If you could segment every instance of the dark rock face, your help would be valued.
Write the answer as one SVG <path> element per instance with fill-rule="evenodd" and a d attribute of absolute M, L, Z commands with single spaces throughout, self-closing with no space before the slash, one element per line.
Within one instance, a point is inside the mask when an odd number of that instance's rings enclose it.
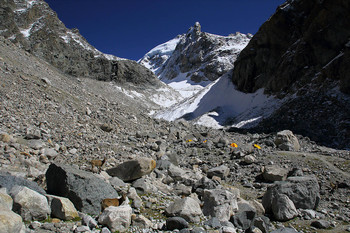
<path fill-rule="evenodd" d="M 145 84 L 159 85 L 157 78 L 148 70 L 135 62 L 110 55 L 104 54 L 89 44 L 77 29 L 68 30 L 65 26 L 58 18 L 56 14 L 43 0 L 39 0 L 28 3 L 25 1 L 1 0 L 0 19 L 0 34 L 13 42 L 18 44 L 31 53 L 45 60 L 65 73 L 77 77 L 82 76 L 107 81 L 127 82 L 139 85 Z"/>
<path fill-rule="evenodd" d="M 114 198 L 118 197 L 118 194 L 112 186 L 101 179 L 96 177 L 91 173 L 74 168 L 71 166 L 65 165 L 51 164 L 48 169 L 46 173 L 47 187 L 47 193 L 59 196 L 66 197 L 72 201 L 77 210 L 81 211 L 85 213 L 95 214 L 99 214 L 101 209 L 101 205 L 100 204 L 103 199 L 110 198 Z"/>
<path fill-rule="evenodd" d="M 309 1 L 303 0 L 298 0 L 294 1 L 288 1 L 279 7 L 276 12 L 268 21 L 264 23 L 245 49 L 240 54 L 236 62 L 232 78 L 233 82 L 238 86 L 239 90 L 246 92 L 253 92 L 260 88 L 264 88 L 267 93 L 294 92 L 292 88 L 298 88 L 312 82 L 321 82 L 327 79 L 339 81 L 340 90 L 345 93 L 350 93 L 350 79 L 349 75 L 350 69 L 349 63 L 350 59 L 350 44 L 349 40 L 350 32 L 350 16 L 348 13 L 350 9 L 350 3 L 346 0 L 326 0 L 322 1 L 314 0 Z"/>

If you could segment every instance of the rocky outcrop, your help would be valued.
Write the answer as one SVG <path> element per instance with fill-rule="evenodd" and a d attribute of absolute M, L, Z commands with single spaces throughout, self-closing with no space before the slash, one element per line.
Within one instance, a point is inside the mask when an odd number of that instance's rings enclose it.
<path fill-rule="evenodd" d="M 303 0 L 290 0 L 278 7 L 276 12 L 268 21 L 263 24 L 244 50 L 240 54 L 236 62 L 233 74 L 232 79 L 239 89 L 245 92 L 254 92 L 260 88 L 265 88 L 266 92 L 270 93 L 293 92 L 310 83 L 316 83 L 321 86 L 323 81 L 327 79 L 332 80 L 339 81 L 340 90 L 346 93 L 350 94 L 350 79 L 347 74 L 350 72 L 348 64 L 350 57 L 350 45 L 349 41 L 350 31 L 350 17 L 348 13 L 350 9 L 350 5 L 348 1 L 344 0 L 307 1 Z"/>
<path fill-rule="evenodd" d="M 13 42 L 18 44 L 31 53 L 47 61 L 67 74 L 78 77 L 88 77 L 100 80 L 132 83 L 136 85 L 145 85 L 151 87 L 160 85 L 157 79 L 149 70 L 133 61 L 122 59 L 112 55 L 108 55 L 101 52 L 88 43 L 84 37 L 79 33 L 78 29 L 67 29 L 63 23 L 58 18 L 56 14 L 45 1 L 41 0 L 30 1 L 26 0 L 17 1 L 11 0 L 7 1 L 1 0 L 0 23 L 0 34 Z"/>

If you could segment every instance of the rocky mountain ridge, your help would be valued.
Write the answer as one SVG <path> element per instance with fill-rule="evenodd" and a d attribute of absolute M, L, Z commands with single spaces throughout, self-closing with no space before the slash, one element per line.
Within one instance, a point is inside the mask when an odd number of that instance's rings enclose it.
<path fill-rule="evenodd" d="M 232 80 L 239 90 L 246 92 L 254 92 L 259 89 L 264 88 L 265 93 L 269 93 L 285 100 L 281 108 L 265 119 L 255 128 L 259 131 L 272 132 L 287 128 L 304 135 L 324 145 L 331 145 L 338 148 L 348 148 L 350 131 L 349 116 L 350 112 L 349 91 L 349 52 L 350 22 L 348 13 L 350 6 L 348 1 L 310 1 L 294 0 L 282 4 L 271 18 L 263 24 L 259 30 L 239 56 L 235 64 L 232 75 Z"/>
<path fill-rule="evenodd" d="M 166 83 L 170 82 L 181 74 L 186 74 L 187 79 L 195 83 L 215 80 L 233 68 L 233 64 L 239 53 L 246 45 L 252 36 L 250 33 L 246 35 L 238 32 L 227 36 L 220 36 L 201 31 L 201 25 L 197 21 L 194 26 L 189 29 L 185 34 L 180 35 L 173 39 L 153 49 L 142 58 L 139 62 L 154 71 L 159 78 Z"/>
<path fill-rule="evenodd" d="M 99 51 L 87 42 L 77 29 L 67 29 L 63 23 L 58 18 L 56 14 L 48 5 L 44 0 L 1 0 L 0 31 L 0 35 L 11 40 L 15 43 L 19 43 L 24 49 L 35 55 L 44 59 L 51 64 L 60 69 L 65 73 L 77 77 L 89 77 L 100 80 L 109 81 L 114 81 L 125 84 L 129 83 L 134 84 L 134 88 L 142 86 L 155 87 L 162 86 L 155 76 L 147 69 L 133 61 L 119 58 L 111 55 L 107 55 Z"/>

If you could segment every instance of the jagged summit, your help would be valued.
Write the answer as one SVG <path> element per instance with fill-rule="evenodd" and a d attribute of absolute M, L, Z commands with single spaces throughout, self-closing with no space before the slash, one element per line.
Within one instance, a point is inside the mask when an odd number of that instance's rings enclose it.
<path fill-rule="evenodd" d="M 144 56 L 139 62 L 149 68 L 163 81 L 167 83 L 171 83 L 175 80 L 184 79 L 200 85 L 206 85 L 215 80 L 232 69 L 234 61 L 239 53 L 248 43 L 252 35 L 250 34 L 246 35 L 241 33 L 231 34 L 228 36 L 220 36 L 201 31 L 201 25 L 197 22 L 184 34 L 180 35 L 173 39 L 153 49 Z"/>

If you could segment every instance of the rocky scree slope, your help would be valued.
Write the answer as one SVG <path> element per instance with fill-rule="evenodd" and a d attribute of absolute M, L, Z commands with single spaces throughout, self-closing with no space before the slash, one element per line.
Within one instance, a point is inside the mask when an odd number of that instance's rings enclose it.
<path fill-rule="evenodd" d="M 245 92 L 254 92 L 263 87 L 265 92 L 286 100 L 281 109 L 261 123 L 258 129 L 265 131 L 276 131 L 287 128 L 304 135 L 325 145 L 329 145 L 340 148 L 349 148 L 350 123 L 349 118 L 350 104 L 349 100 L 350 88 L 349 64 L 350 44 L 350 21 L 349 14 L 350 6 L 348 1 L 337 0 L 313 1 L 296 0 L 288 1 L 279 7 L 273 16 L 261 26 L 259 30 L 239 56 L 235 64 L 232 76 L 232 80 L 239 90 Z"/>
<path fill-rule="evenodd" d="M 184 72 L 188 80 L 197 83 L 205 81 L 214 81 L 233 68 L 233 64 L 239 53 L 246 45 L 252 36 L 250 33 L 246 35 L 238 32 L 227 36 L 220 36 L 201 31 L 201 26 L 198 22 L 184 34 L 180 35 L 173 39 L 153 49 L 144 56 L 139 62 L 149 68 L 163 81 L 167 83 L 170 82 Z"/>
<path fill-rule="evenodd" d="M 100 80 L 109 81 L 114 81 L 125 84 L 133 84 L 134 88 L 155 87 L 160 87 L 161 85 L 154 75 L 147 69 L 133 61 L 119 58 L 111 55 L 104 54 L 89 44 L 77 29 L 67 29 L 63 23 L 58 18 L 56 14 L 44 0 L 1 0 L 0 23 L 0 34 L 15 43 L 19 43 L 24 49 L 37 56 L 42 58 L 62 71 L 67 74 L 78 77 L 89 77 Z"/>
<path fill-rule="evenodd" d="M 332 229 L 327 232 L 343 232 L 349 227 L 349 152 L 320 147 L 308 139 L 286 132 L 279 134 L 247 134 L 229 133 L 200 126 L 194 126 L 184 121 L 169 122 L 153 119 L 144 114 L 145 108 L 136 101 L 104 82 L 92 79 L 73 78 L 62 73 L 53 66 L 23 50 L 8 40 L 0 37 L 0 163 L 1 177 L 13 182 L 1 183 L 0 201 L 9 196 L 18 204 L 17 193 L 21 192 L 34 193 L 28 189 L 14 187 L 15 184 L 23 185 L 43 195 L 47 189 L 45 177 L 53 184 L 50 174 L 65 171 L 68 177 L 79 177 L 71 187 L 82 187 L 93 180 L 97 180 L 92 187 L 112 186 L 120 196 L 125 191 L 132 204 L 106 210 L 103 215 L 108 215 L 110 210 L 123 211 L 124 215 L 118 215 L 119 219 L 111 222 L 105 221 L 103 217 L 80 212 L 79 217 L 66 222 L 62 216 L 39 222 L 51 214 L 46 211 L 39 221 L 30 220 L 31 214 L 22 215 L 26 220 L 24 228 L 27 232 L 109 232 L 117 229 L 135 231 L 168 231 L 185 227 L 191 232 L 219 230 L 226 232 L 259 230 L 267 232 L 288 227 L 290 232 L 295 232 L 293 228 L 307 232 L 315 231 L 311 224 L 321 227 L 325 225 Z M 106 172 L 127 162 L 142 157 L 157 160 L 157 168 L 151 173 L 131 182 L 123 183 L 115 177 L 110 177 Z M 316 210 L 304 210 L 298 202 L 278 185 L 270 183 L 288 176 L 290 180 L 282 182 L 290 185 L 296 191 L 304 191 L 303 184 L 313 184 L 306 190 L 312 190 L 310 209 L 315 206 L 315 200 L 320 199 Z M 271 206 L 261 207 L 261 197 L 266 195 L 268 188 L 280 201 L 292 199 L 279 209 L 264 214 L 264 208 L 271 210 Z M 77 193 L 71 202 L 90 194 L 103 198 L 107 198 L 98 188 L 89 192 Z M 100 169 L 91 167 L 90 160 L 107 158 L 105 165 Z M 15 211 L 20 214 L 19 210 L 6 206 L 8 215 L 0 215 L 0 217 L 13 216 Z M 98 200 L 91 203 L 88 198 L 82 205 L 98 205 Z M 292 218 L 286 223 L 275 220 L 281 218 Z M 22 227 L 23 223 L 20 217 L 17 225 Z M 36 181 L 40 188 L 29 181 Z M 264 199 L 268 203 L 270 199 L 267 195 Z M 26 203 L 34 203 L 30 197 Z M 234 142 L 239 148 L 230 146 Z M 261 149 L 257 149 L 254 144 L 260 145 Z M 80 210 L 80 204 L 74 207 Z"/>

